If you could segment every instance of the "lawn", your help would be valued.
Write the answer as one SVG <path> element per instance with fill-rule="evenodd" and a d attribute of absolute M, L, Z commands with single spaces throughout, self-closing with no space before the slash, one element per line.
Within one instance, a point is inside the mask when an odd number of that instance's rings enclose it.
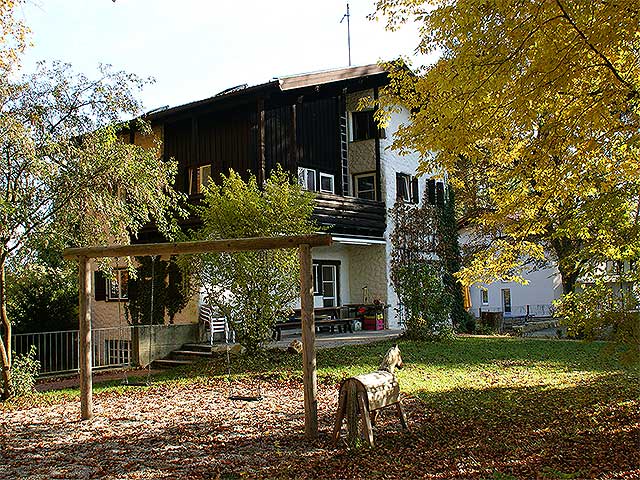
<path fill-rule="evenodd" d="M 272 352 L 266 359 L 232 360 L 233 380 L 227 382 L 225 361 L 220 359 L 156 376 L 151 387 L 123 387 L 116 382 L 95 388 L 96 419 L 80 423 L 77 390 L 50 392 L 0 406 L 0 478 L 309 478 L 480 478 L 484 479 L 575 478 L 640 478 L 640 394 L 638 366 L 624 367 L 601 353 L 603 344 L 562 341 L 467 337 L 440 343 L 399 342 L 406 368 L 398 372 L 411 430 L 404 433 L 392 411 L 380 415 L 375 432 L 376 449 L 333 449 L 329 442 L 340 379 L 375 369 L 389 342 L 318 351 L 320 439 L 311 445 L 304 441 L 300 360 L 288 354 Z M 230 392 L 250 392 L 259 384 L 265 399 L 259 402 L 233 402 L 226 399 Z"/>

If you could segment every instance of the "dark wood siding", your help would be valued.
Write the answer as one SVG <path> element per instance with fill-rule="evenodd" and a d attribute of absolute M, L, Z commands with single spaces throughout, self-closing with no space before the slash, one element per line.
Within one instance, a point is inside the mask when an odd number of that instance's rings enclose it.
<path fill-rule="evenodd" d="M 292 123 L 291 106 L 287 105 L 265 111 L 265 150 L 266 172 L 268 176 L 278 163 L 286 170 L 295 173 L 296 168 L 295 161 L 291 156 Z"/>
<path fill-rule="evenodd" d="M 247 110 L 221 112 L 214 115 L 209 115 L 198 119 L 198 151 L 197 164 L 212 164 L 212 176 L 217 182 L 221 173 L 227 175 L 230 168 L 241 174 L 242 178 L 247 178 L 247 172 L 250 171 L 255 174 L 257 166 L 257 111 Z"/>
<path fill-rule="evenodd" d="M 185 119 L 180 121 L 171 123 L 166 123 L 164 127 L 164 153 L 166 160 L 175 159 L 178 163 L 178 172 L 176 180 L 176 189 L 180 191 L 186 191 L 188 187 L 187 183 L 186 166 L 190 164 L 192 155 L 192 119 Z"/>
<path fill-rule="evenodd" d="M 336 193 L 341 194 L 340 169 L 339 133 L 339 106 L 337 96 L 299 104 L 297 115 L 297 138 L 299 153 L 299 165 L 305 167 L 333 174 L 335 178 Z"/>

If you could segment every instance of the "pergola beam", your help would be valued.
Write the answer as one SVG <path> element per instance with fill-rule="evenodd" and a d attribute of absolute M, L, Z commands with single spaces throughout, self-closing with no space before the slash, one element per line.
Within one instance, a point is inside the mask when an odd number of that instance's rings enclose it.
<path fill-rule="evenodd" d="M 213 252 L 228 252 L 266 250 L 288 248 L 297 248 L 301 245 L 309 245 L 309 247 L 328 246 L 332 244 L 331 235 L 325 234 L 314 234 L 310 235 L 273 237 L 263 237 L 202 241 L 124 245 L 98 246 L 92 247 L 68 248 L 64 250 L 63 255 L 64 259 L 74 259 L 84 257 L 93 258 L 160 255 L 164 256 Z"/>

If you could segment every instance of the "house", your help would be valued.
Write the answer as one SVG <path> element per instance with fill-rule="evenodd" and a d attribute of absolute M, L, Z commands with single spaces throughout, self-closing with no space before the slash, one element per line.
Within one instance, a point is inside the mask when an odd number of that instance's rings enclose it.
<path fill-rule="evenodd" d="M 409 120 L 409 111 L 394 114 L 384 129 L 378 129 L 373 117 L 373 109 L 359 109 L 359 103 L 364 97 L 377 98 L 380 88 L 387 83 L 387 73 L 376 64 L 275 78 L 264 84 L 249 87 L 242 85 L 223 91 L 211 98 L 153 112 L 148 115 L 155 136 L 162 140 L 163 159 L 175 158 L 180 164 L 175 188 L 188 194 L 191 201 L 199 201 L 203 184 L 232 169 L 244 176 L 250 171 L 260 180 L 266 178 L 278 163 L 298 179 L 303 187 L 317 193 L 313 217 L 333 236 L 333 246 L 313 249 L 313 262 L 316 306 L 333 306 L 380 301 L 388 305 L 388 325 L 397 328 L 400 323 L 397 313 L 398 300 L 390 281 L 389 264 L 391 246 L 388 240 L 392 227 L 386 213 L 399 198 L 408 203 L 419 203 L 425 188 L 442 190 L 443 185 L 415 175 L 419 159 L 417 154 L 401 156 L 390 148 L 394 134 L 400 124 Z M 94 322 L 99 326 L 117 316 L 117 302 L 125 299 L 126 271 L 121 271 L 122 278 L 111 280 L 97 278 L 97 297 L 94 303 Z M 197 321 L 196 307 L 192 304 L 176 318 L 176 323 Z M 138 237 L 140 242 L 163 241 L 153 228 L 148 228 Z M 150 140 L 132 130 L 129 141 L 141 144 Z M 189 226 L 197 226 L 199 219 L 193 217 L 185 223 Z"/>

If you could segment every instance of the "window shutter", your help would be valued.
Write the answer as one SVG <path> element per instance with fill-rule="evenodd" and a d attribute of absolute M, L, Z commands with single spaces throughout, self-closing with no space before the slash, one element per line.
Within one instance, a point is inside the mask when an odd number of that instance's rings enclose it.
<path fill-rule="evenodd" d="M 435 180 L 431 179 L 430 178 L 427 182 L 428 194 L 428 200 L 429 204 L 434 205 L 436 204 L 436 184 Z"/>
<path fill-rule="evenodd" d="M 104 275 L 99 271 L 94 272 L 94 279 L 95 301 L 106 301 L 106 279 Z"/>
<path fill-rule="evenodd" d="M 444 184 L 441 182 L 437 182 L 436 187 L 436 204 L 439 206 L 444 206 Z"/>
<path fill-rule="evenodd" d="M 419 190 L 418 181 L 417 177 L 413 177 L 411 183 L 411 191 L 412 201 L 415 205 L 419 203 Z"/>
<path fill-rule="evenodd" d="M 399 173 L 396 173 L 396 199 L 403 199 L 403 192 L 404 188 L 403 175 Z"/>

